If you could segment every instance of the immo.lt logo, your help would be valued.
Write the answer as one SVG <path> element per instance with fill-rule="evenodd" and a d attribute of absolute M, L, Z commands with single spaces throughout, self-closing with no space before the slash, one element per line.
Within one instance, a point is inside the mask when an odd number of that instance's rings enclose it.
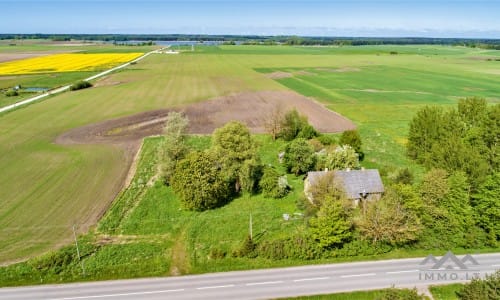
<path fill-rule="evenodd" d="M 444 256 L 439 259 L 431 254 L 426 257 L 423 261 L 419 263 L 420 269 L 419 276 L 419 280 L 434 281 L 463 280 L 469 280 L 480 277 L 479 264 L 473 256 L 469 254 L 466 255 L 461 259 L 456 256 L 449 250 Z"/>

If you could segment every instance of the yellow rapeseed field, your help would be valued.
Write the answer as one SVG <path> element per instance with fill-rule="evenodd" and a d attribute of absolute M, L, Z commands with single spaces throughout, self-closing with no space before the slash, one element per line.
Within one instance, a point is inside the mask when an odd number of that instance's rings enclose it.
<path fill-rule="evenodd" d="M 65 72 L 78 71 L 88 71 L 99 70 L 115 66 L 132 60 L 142 55 L 144 53 L 116 53 L 94 54 L 84 54 L 73 53 L 69 54 L 58 54 L 32 58 L 15 61 L 0 63 L 0 75 L 10 75 L 25 74 L 46 73 Z"/>

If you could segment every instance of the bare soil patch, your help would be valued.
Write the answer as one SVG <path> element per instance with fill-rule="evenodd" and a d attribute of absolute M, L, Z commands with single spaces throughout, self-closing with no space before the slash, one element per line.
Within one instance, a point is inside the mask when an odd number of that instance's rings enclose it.
<path fill-rule="evenodd" d="M 61 135 L 56 139 L 56 143 L 69 145 L 76 144 L 102 144 L 127 145 L 127 149 L 131 144 L 135 144 L 135 149 L 144 137 L 161 134 L 165 119 L 168 113 L 172 111 L 180 111 L 186 114 L 190 121 L 189 133 L 198 134 L 210 134 L 217 128 L 231 121 L 240 121 L 246 124 L 253 133 L 264 133 L 264 123 L 268 115 L 277 105 L 286 110 L 295 108 L 301 113 L 307 116 L 311 124 L 320 132 L 331 133 L 340 132 L 356 128 L 354 123 L 341 115 L 327 109 L 322 104 L 291 91 L 264 91 L 260 92 L 249 92 L 216 98 L 211 100 L 175 108 L 150 111 L 89 125 L 74 129 Z"/>
<path fill-rule="evenodd" d="M 316 70 L 321 71 L 323 71 L 335 73 L 354 72 L 358 72 L 362 70 L 360 68 L 350 67 L 343 67 L 341 68 L 316 68 Z"/>
<path fill-rule="evenodd" d="M 112 86 L 122 84 L 126 82 L 122 81 L 117 81 L 112 78 L 113 77 L 102 77 L 102 78 L 97 80 L 97 81 L 94 85 L 95 87 Z"/>
<path fill-rule="evenodd" d="M 299 71 L 298 71 L 293 74 L 296 75 L 300 75 L 309 76 L 318 75 L 315 73 L 310 72 L 303 70 Z"/>
<path fill-rule="evenodd" d="M 293 77 L 293 74 L 285 72 L 280 71 L 276 71 L 276 72 L 266 74 L 266 78 L 267 77 L 271 79 L 277 79 L 288 78 Z"/>

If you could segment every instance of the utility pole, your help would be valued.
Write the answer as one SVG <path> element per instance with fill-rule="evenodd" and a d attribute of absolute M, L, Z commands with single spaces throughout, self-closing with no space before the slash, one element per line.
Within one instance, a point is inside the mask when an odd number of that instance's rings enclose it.
<path fill-rule="evenodd" d="M 73 225 L 73 233 L 76 247 L 77 251 L 77 255 L 80 263 L 81 264 L 82 272 L 83 276 L 85 276 L 85 271 L 83 261 L 81 259 L 79 248 L 76 235 L 75 225 Z"/>
<path fill-rule="evenodd" d="M 252 224 L 253 226 L 252 222 L 253 224 L 252 219 L 252 215 L 250 212 L 249 228 L 250 239 L 253 240 L 253 231 Z"/>

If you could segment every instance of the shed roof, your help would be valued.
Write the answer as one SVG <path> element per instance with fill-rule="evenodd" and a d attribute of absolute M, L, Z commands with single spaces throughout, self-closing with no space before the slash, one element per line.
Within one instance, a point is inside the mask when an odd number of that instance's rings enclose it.
<path fill-rule="evenodd" d="M 378 170 L 374 169 L 367 169 L 365 170 L 348 170 L 322 171 L 308 172 L 308 179 L 310 184 L 313 185 L 318 182 L 321 177 L 329 173 L 333 172 L 334 176 L 333 177 L 335 181 L 339 183 L 347 195 L 351 199 L 360 199 L 363 194 L 367 194 L 384 193 L 384 187 Z"/>

